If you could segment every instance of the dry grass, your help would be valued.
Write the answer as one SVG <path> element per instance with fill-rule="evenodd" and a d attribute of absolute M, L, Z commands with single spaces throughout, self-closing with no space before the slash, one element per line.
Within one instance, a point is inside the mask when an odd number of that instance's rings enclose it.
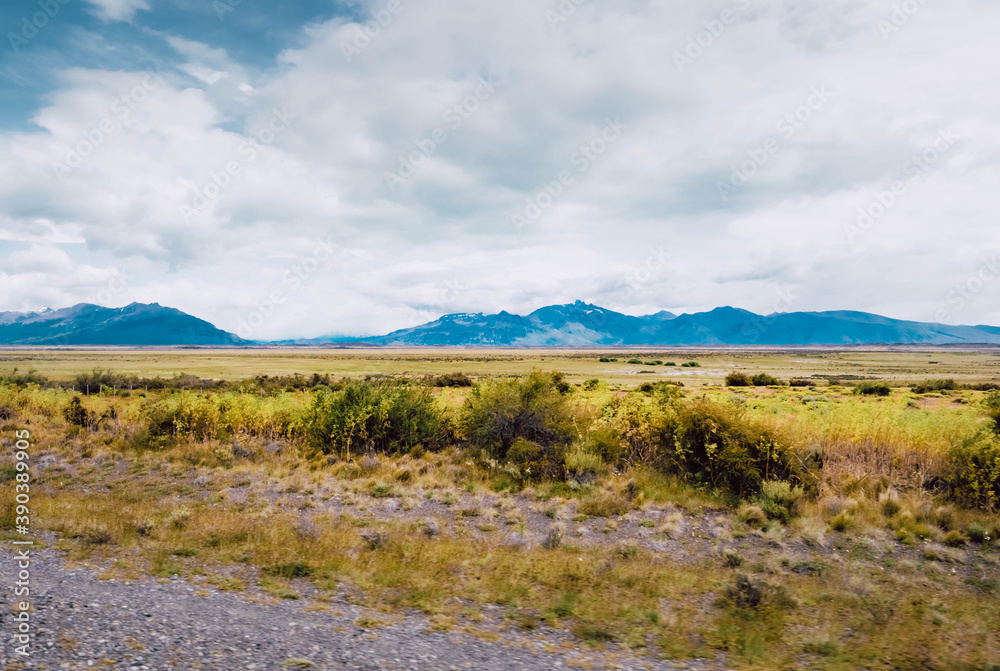
<path fill-rule="evenodd" d="M 71 560 L 128 561 L 116 570 L 202 579 L 217 589 L 243 592 L 258 589 L 273 599 L 300 599 L 303 579 L 319 589 L 320 600 L 338 592 L 381 613 L 413 608 L 430 615 L 433 628 L 451 629 L 487 604 L 502 605 L 510 625 L 531 629 L 542 623 L 572 630 L 585 644 L 600 646 L 610 641 L 678 659 L 725 654 L 727 667 L 792 668 L 807 662 L 818 668 L 984 668 L 997 663 L 999 606 L 992 588 L 1000 571 L 996 541 L 1000 517 L 947 504 L 919 488 L 923 475 L 938 472 L 945 449 L 982 421 L 974 404 L 909 409 L 907 391 L 882 400 L 830 395 L 829 407 L 801 402 L 808 392 L 762 390 L 742 399 L 747 415 L 772 427 L 804 450 L 818 444 L 825 458 L 817 498 L 796 502 L 787 526 L 767 516 L 757 500 L 741 501 L 648 468 L 604 469 L 595 481 L 579 484 L 541 482 L 518 493 L 493 491 L 497 470 L 456 448 L 375 458 L 305 457 L 293 434 L 280 449 L 267 450 L 273 436 L 263 430 L 238 435 L 241 457 L 229 437 L 186 435 L 153 448 L 136 449 L 142 399 L 91 398 L 87 407 L 101 413 L 113 403 L 121 412 L 97 430 L 72 431 L 61 417 L 62 392 L 38 391 L 13 395 L 0 389 L 0 404 L 17 408 L 17 417 L 1 429 L 7 432 L 29 419 L 36 443 L 55 454 L 57 467 L 38 473 L 32 500 L 38 523 L 60 536 L 59 546 Z M 771 598 L 755 603 L 718 598 L 735 588 L 734 571 L 748 571 Z M 600 543 L 603 534 L 638 528 L 670 552 L 653 552 L 635 539 Z M 703 556 L 674 561 L 672 552 L 692 549 L 695 536 L 713 538 Z M 611 393 L 604 386 L 573 399 L 580 406 L 600 406 Z M 512 542 L 511 532 L 527 537 L 531 518 L 545 525 L 532 544 Z M 800 540 L 817 556 L 784 561 Z M 425 510 L 431 500 L 451 505 L 436 521 Z M 0 484 L 0 505 L 10 511 L 11 487 Z M 441 402 L 454 409 L 462 394 L 448 389 Z M 719 402 L 731 402 L 728 390 L 705 390 Z M 305 401 L 290 394 L 281 403 L 301 404 Z M 3 532 L 12 528 L 5 513 Z"/>

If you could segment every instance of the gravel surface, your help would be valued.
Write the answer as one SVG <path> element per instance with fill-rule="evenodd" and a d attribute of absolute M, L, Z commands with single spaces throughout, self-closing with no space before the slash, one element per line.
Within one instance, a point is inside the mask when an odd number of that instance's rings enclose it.
<path fill-rule="evenodd" d="M 7 609 L 0 614 L 4 643 L 0 666 L 4 669 L 129 669 L 138 670 L 223 669 L 253 669 L 264 671 L 292 668 L 334 669 L 475 669 L 482 670 L 584 668 L 637 669 L 720 669 L 715 663 L 695 661 L 681 664 L 634 656 L 619 650 L 593 650 L 577 644 L 565 633 L 544 629 L 530 633 L 502 627 L 498 616 L 476 624 L 474 633 L 433 631 L 427 617 L 419 614 L 393 618 L 356 607 L 339 598 L 323 606 L 311 601 L 274 601 L 252 588 L 237 595 L 178 579 L 163 582 L 151 578 L 130 582 L 98 579 L 96 568 L 66 566 L 56 551 L 44 550 L 37 553 L 31 565 L 33 638 L 30 658 L 15 656 L 10 641 L 15 626 Z M 0 549 L 5 589 L 13 590 L 15 564 L 10 550 Z M 365 616 L 389 620 L 384 626 L 364 629 L 355 622 Z"/>

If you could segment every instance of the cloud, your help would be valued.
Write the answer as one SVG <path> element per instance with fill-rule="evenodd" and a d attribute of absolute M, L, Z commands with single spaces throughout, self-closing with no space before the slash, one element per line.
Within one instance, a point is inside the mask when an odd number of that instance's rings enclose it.
<path fill-rule="evenodd" d="M 129 272 L 129 291 L 115 298 L 172 304 L 234 330 L 254 312 L 269 311 L 255 338 L 386 332 L 451 311 L 528 311 L 546 304 L 584 299 L 633 313 L 706 309 L 727 304 L 770 313 L 779 294 L 794 293 L 793 310 L 859 309 L 930 321 L 943 307 L 954 322 L 1000 322 L 990 284 L 956 311 L 947 298 L 998 246 L 996 231 L 1000 96 L 990 77 L 1000 57 L 988 30 L 1000 11 L 971 0 L 922 7 L 903 27 L 884 38 L 878 22 L 892 19 L 880 2 L 848 0 L 753 4 L 740 0 L 705 6 L 671 0 L 581 4 L 565 15 L 566 4 L 513 0 L 500 6 L 444 0 L 431 5 L 406 2 L 387 20 L 376 3 L 358 23 L 346 16 L 307 24 L 268 69 L 251 68 L 203 35 L 196 40 L 177 27 L 145 35 L 170 47 L 160 72 L 84 69 L 64 70 L 34 120 L 40 131 L 0 133 L 0 237 L 40 245 L 86 241 L 74 264 Z M 84 299 L 93 288 L 72 288 L 37 269 L 29 276 L 60 288 L 53 293 L 28 291 L 25 268 L 5 270 L 10 302 Z M 294 274 L 324 239 L 336 249 L 313 272 Z M 878 206 L 897 181 L 906 186 L 868 225 L 859 213 Z M 930 162 L 926 157 L 949 127 L 960 138 Z M 265 305 L 276 290 L 284 302 Z"/>
<path fill-rule="evenodd" d="M 147 0 L 87 0 L 87 2 L 94 6 L 94 14 L 104 21 L 120 21 L 131 22 L 138 10 L 150 10 L 151 6 Z"/>

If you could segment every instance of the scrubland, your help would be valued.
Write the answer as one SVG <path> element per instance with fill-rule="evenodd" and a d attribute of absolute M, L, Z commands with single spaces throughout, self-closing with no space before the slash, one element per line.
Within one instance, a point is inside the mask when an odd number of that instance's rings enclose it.
<path fill-rule="evenodd" d="M 70 561 L 100 564 L 108 577 L 179 576 L 217 590 L 246 591 L 252 585 L 273 599 L 307 599 L 320 610 L 342 595 L 372 613 L 359 626 L 379 628 L 404 612 L 422 611 L 433 628 L 496 636 L 483 611 L 501 608 L 500 627 L 569 629 L 582 646 L 615 647 L 662 659 L 716 659 L 736 668 L 1000 669 L 1000 394 L 989 385 L 923 380 L 913 386 L 869 381 L 847 386 L 809 375 L 790 386 L 774 378 L 746 386 L 687 386 L 659 380 L 630 387 L 596 377 L 577 381 L 550 371 L 470 377 L 449 369 L 445 374 L 332 377 L 327 374 L 211 380 L 186 377 L 145 379 L 95 371 L 67 381 L 17 373 L 0 378 L 2 533 L 13 538 L 13 431 L 29 427 L 35 444 L 31 520 Z"/>

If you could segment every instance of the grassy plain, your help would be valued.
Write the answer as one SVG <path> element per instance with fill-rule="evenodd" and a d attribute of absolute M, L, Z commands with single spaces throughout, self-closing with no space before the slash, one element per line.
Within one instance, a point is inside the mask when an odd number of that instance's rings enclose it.
<path fill-rule="evenodd" d="M 988 484 L 1000 482 L 996 393 L 969 389 L 1000 377 L 1000 353 L 993 351 L 775 351 L 267 350 L 6 350 L 0 353 L 0 375 L 32 369 L 56 382 L 98 368 L 142 376 L 190 375 L 249 382 L 240 388 L 110 390 L 74 401 L 73 390 L 36 382 L 0 383 L 0 534 L 14 538 L 14 430 L 31 428 L 33 521 L 69 559 L 102 567 L 105 578 L 182 577 L 201 587 L 243 592 L 250 598 L 307 600 L 311 609 L 335 609 L 344 599 L 371 609 L 358 628 L 378 628 L 405 610 L 425 613 L 431 628 L 497 638 L 506 629 L 560 628 L 574 633 L 582 650 L 611 648 L 662 659 L 713 659 L 727 668 L 940 669 L 995 671 L 1000 667 L 1000 518 Z M 333 385 L 256 387 L 252 377 L 296 374 L 357 378 L 378 374 L 418 379 L 401 387 Z M 501 458 L 488 440 L 477 447 L 477 430 L 491 427 L 509 403 L 528 427 Z M 809 380 L 809 386 L 726 388 L 722 378 L 736 370 Z M 782 467 L 739 493 L 730 485 L 742 464 Z M 482 386 L 426 388 L 420 378 L 462 372 Z M 852 385 L 867 379 L 888 380 L 886 396 L 855 395 Z M 955 479 L 956 453 L 979 457 L 973 479 Z M 908 384 L 949 377 L 959 384 L 919 393 Z M 645 362 L 674 360 L 678 367 L 624 363 L 635 356 Z M 428 427 L 399 425 L 425 412 Z M 538 370 L 565 372 L 563 380 L 545 375 L 526 376 Z M 712 465 L 719 453 L 738 460 Z M 682 380 L 683 386 L 649 384 Z"/>
<path fill-rule="evenodd" d="M 563 371 L 573 383 L 596 377 L 614 384 L 633 386 L 652 380 L 676 380 L 692 384 L 721 384 L 727 374 L 735 370 L 764 370 L 780 378 L 823 376 L 849 378 L 853 376 L 887 379 L 899 386 L 929 378 L 952 378 L 965 383 L 1000 381 L 1000 349 L 958 349 L 860 348 L 845 350 L 813 349 L 756 350 L 716 349 L 576 350 L 439 348 L 429 349 L 293 349 L 271 348 L 227 350 L 221 349 L 0 349 L 0 374 L 18 367 L 22 372 L 31 369 L 57 380 L 67 380 L 79 373 L 98 368 L 142 376 L 170 376 L 181 373 L 216 379 L 248 378 L 256 375 L 329 374 L 336 376 L 361 376 L 375 374 L 422 376 L 461 372 L 474 377 L 526 374 L 534 369 Z M 634 358 L 677 362 L 676 367 L 635 365 L 624 363 Z M 689 361 L 699 361 L 701 368 L 684 368 L 679 365 Z M 617 363 L 601 363 L 601 357 L 618 359 Z"/>

